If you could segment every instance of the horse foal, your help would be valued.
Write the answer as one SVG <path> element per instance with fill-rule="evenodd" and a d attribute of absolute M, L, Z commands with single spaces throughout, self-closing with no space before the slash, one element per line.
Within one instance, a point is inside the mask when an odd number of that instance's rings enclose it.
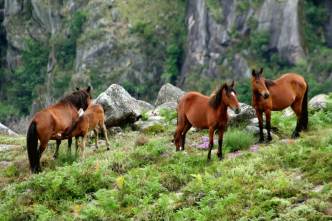
<path fill-rule="evenodd" d="M 95 134 L 96 137 L 95 142 L 96 149 L 98 149 L 98 129 L 101 128 L 105 137 L 106 142 L 107 150 L 109 150 L 109 144 L 105 123 L 105 118 L 104 111 L 101 105 L 97 104 L 91 104 L 86 110 L 83 115 L 80 116 L 73 124 L 62 136 L 63 137 L 83 137 L 82 141 L 81 150 L 82 157 L 84 157 L 84 151 L 88 134 L 88 132 L 93 130 Z"/>

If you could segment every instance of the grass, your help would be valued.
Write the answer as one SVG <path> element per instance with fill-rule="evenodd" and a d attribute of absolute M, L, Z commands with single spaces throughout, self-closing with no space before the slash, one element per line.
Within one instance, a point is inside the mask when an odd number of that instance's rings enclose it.
<path fill-rule="evenodd" d="M 244 130 L 235 129 L 231 129 L 225 133 L 224 140 L 224 144 L 225 148 L 229 150 L 231 152 L 248 149 L 255 141 L 255 139 L 254 135 Z"/>
<path fill-rule="evenodd" d="M 226 152 L 241 149 L 242 155 L 230 158 L 228 153 L 225 160 L 219 161 L 216 156 L 216 143 L 211 163 L 206 161 L 206 151 L 195 147 L 207 131 L 188 132 L 186 151 L 177 153 L 171 139 L 175 128 L 171 125 L 165 126 L 165 131 L 145 134 L 146 141 L 136 146 L 136 141 L 143 135 L 137 132 L 129 131 L 110 137 L 112 148 L 108 152 L 103 145 L 96 151 L 87 147 L 85 159 L 72 158 L 66 155 L 65 144 L 60 150 L 59 160 L 50 160 L 54 150 L 53 144 L 48 148 L 42 159 L 44 172 L 37 175 L 29 174 L 23 138 L 0 137 L 0 141 L 18 146 L 8 151 L 1 158 L 9 161 L 9 165 L 0 167 L 0 220 L 51 220 L 170 220 L 332 220 L 332 125 L 326 119 L 332 111 L 310 113 L 310 131 L 301 134 L 301 140 L 277 140 L 270 144 L 259 145 L 259 150 L 254 153 L 246 150 L 254 141 L 253 136 L 236 128 L 230 128 L 225 134 L 224 144 Z M 274 123 L 279 129 L 279 133 L 289 137 L 290 131 L 289 124 L 296 120 L 291 117 L 289 119 L 273 113 Z M 313 124 L 314 119 L 317 123 Z"/>

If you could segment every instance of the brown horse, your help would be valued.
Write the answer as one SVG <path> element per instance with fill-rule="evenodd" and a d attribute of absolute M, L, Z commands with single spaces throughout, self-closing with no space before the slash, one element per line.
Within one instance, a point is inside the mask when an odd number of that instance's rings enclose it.
<path fill-rule="evenodd" d="M 58 139 L 57 135 L 62 133 L 71 126 L 74 121 L 77 117 L 77 113 L 80 108 L 84 110 L 87 108 L 91 101 L 90 87 L 86 88 L 88 89 L 76 91 L 69 95 L 65 97 L 57 103 L 46 108 L 36 113 L 33 118 L 29 127 L 27 134 L 27 148 L 31 171 L 34 173 L 37 173 L 41 171 L 40 160 L 43 152 L 46 148 L 49 140 L 52 139 Z M 38 144 L 38 139 L 40 143 L 39 149 L 37 148 Z"/>
<path fill-rule="evenodd" d="M 234 80 L 231 85 L 224 84 L 214 93 L 209 97 L 196 92 L 188 92 L 180 98 L 177 108 L 178 120 L 176 131 L 174 137 L 176 147 L 176 151 L 178 151 L 182 148 L 184 151 L 186 133 L 192 126 L 203 129 L 209 129 L 209 145 L 208 160 L 211 160 L 211 151 L 213 147 L 213 138 L 215 130 L 218 130 L 218 134 L 219 138 L 218 143 L 218 154 L 219 159 L 222 159 L 222 145 L 223 135 L 228 123 L 228 119 L 227 108 L 230 107 L 238 114 L 240 111 L 239 105 L 234 88 Z"/>
<path fill-rule="evenodd" d="M 292 138 L 298 137 L 300 131 L 308 128 L 308 112 L 307 108 L 308 104 L 307 98 L 308 90 L 308 84 L 302 76 L 294 73 L 288 73 L 275 80 L 268 80 L 263 77 L 263 68 L 258 72 L 252 70 L 252 77 L 251 81 L 252 85 L 252 103 L 256 111 L 256 114 L 259 121 L 260 135 L 260 142 L 264 142 L 263 127 L 263 113 L 265 113 L 266 121 L 266 127 L 268 134 L 268 141 L 272 140 L 270 131 L 271 129 L 271 111 L 279 111 L 291 106 L 297 117 L 297 124 L 295 130 L 293 131 Z"/>
<path fill-rule="evenodd" d="M 107 136 L 107 132 L 105 124 L 105 118 L 104 111 L 102 106 L 98 104 L 91 104 L 86 110 L 83 115 L 78 118 L 72 125 L 62 136 L 63 136 L 63 138 L 79 137 L 83 137 L 82 145 L 81 146 L 82 150 L 81 152 L 82 156 L 84 156 L 84 152 L 87 136 L 89 131 L 94 131 L 96 137 L 95 142 L 96 149 L 98 149 L 98 129 L 102 129 L 106 140 L 107 150 L 109 150 L 109 142 Z M 77 145 L 76 147 L 76 152 L 77 150 Z"/>

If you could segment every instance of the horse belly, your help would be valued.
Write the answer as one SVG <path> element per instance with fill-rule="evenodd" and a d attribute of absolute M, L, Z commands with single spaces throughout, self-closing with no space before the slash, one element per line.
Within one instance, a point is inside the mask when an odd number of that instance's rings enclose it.
<path fill-rule="evenodd" d="M 204 129 L 208 128 L 207 121 L 205 115 L 201 114 L 201 115 L 196 114 L 194 115 L 188 115 L 187 118 L 188 120 L 192 126 L 197 128 Z"/>

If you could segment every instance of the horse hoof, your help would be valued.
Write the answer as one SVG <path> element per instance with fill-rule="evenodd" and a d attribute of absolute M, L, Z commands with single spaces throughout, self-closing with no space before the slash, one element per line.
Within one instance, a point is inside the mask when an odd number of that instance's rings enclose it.
<path fill-rule="evenodd" d="M 296 139 L 300 137 L 298 136 L 300 136 L 298 132 L 293 132 L 292 136 L 291 137 L 292 139 Z"/>

